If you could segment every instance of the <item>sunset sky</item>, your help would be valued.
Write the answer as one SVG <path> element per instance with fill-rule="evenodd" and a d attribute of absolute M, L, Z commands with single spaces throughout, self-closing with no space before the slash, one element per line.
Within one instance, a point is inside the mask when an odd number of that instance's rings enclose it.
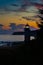
<path fill-rule="evenodd" d="M 0 24 L 4 24 L 2 25 L 7 26 L 11 23 L 22 24 L 26 24 L 28 22 L 30 26 L 36 27 L 37 29 L 37 25 L 36 22 L 40 22 L 41 21 L 39 17 L 37 16 L 41 13 L 39 13 L 39 9 L 43 9 L 43 5 L 42 7 L 43 3 L 43 0 L 0 0 Z"/>

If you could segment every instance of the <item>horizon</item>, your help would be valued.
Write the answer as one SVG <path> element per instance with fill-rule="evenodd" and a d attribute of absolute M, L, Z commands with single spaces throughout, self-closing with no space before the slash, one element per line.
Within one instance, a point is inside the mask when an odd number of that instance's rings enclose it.
<path fill-rule="evenodd" d="M 25 24 L 20 24 L 16 25 L 15 23 L 10 23 L 9 27 L 5 26 L 1 24 L 0 25 L 0 34 L 11 34 L 15 32 L 24 32 Z M 34 31 L 39 29 L 40 28 L 36 28 L 32 26 L 29 26 L 30 30 L 30 31 Z M 6 28 L 6 29 L 5 30 L 5 28 Z"/>

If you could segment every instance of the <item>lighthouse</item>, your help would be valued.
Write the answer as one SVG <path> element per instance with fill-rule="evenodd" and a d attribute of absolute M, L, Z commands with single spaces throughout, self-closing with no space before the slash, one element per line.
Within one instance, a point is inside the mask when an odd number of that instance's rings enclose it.
<path fill-rule="evenodd" d="M 28 24 L 26 24 L 24 29 L 25 35 L 25 44 L 31 43 L 30 42 L 30 29 Z"/>

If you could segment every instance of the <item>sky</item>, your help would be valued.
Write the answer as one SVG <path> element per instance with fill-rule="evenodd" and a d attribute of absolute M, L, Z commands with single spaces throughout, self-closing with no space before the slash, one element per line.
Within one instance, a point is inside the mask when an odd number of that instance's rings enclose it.
<path fill-rule="evenodd" d="M 0 0 L 0 24 L 3 24 L 5 29 L 6 28 L 8 28 L 6 27 L 10 28 L 8 27 L 10 23 L 16 23 L 16 25 L 21 24 L 27 24 L 27 23 L 31 26 L 36 27 L 34 28 L 38 28 L 37 24 L 35 23 L 38 22 L 40 23 L 41 19 L 40 21 L 40 18 L 37 16 L 40 15 L 39 9 L 43 10 L 43 0 Z M 43 16 L 43 15 L 42 14 L 42 16 Z"/>

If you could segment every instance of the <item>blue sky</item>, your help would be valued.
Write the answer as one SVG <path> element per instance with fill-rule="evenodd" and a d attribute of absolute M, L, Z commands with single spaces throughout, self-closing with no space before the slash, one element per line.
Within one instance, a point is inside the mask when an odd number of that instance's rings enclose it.
<path fill-rule="evenodd" d="M 43 0 L 0 0 L 0 15 L 2 15 L 9 14 L 13 12 L 16 13 L 15 15 L 18 15 L 23 12 L 28 12 L 29 13 L 34 12 L 35 14 L 39 13 L 38 8 L 36 8 L 36 6 L 39 7 L 40 10 L 40 5 L 43 10 L 43 8 L 42 3 L 43 5 Z M 17 13 L 17 12 L 18 12 L 19 13 Z"/>
<path fill-rule="evenodd" d="M 13 11 L 11 12 L 16 11 L 22 11 L 24 8 L 24 11 L 29 8 L 36 5 L 37 2 L 39 5 L 43 4 L 43 0 L 0 0 L 0 14 L 6 12 L 6 13 L 9 12 Z M 31 11 L 30 8 L 29 10 Z M 24 5 L 24 6 L 23 7 L 23 5 Z"/>
<path fill-rule="evenodd" d="M 38 3 L 43 4 L 42 0 L 0 0 L 0 7 L 1 7 L 5 8 L 3 7 L 8 6 L 12 4 L 22 5 L 23 4 L 26 2 Z"/>

